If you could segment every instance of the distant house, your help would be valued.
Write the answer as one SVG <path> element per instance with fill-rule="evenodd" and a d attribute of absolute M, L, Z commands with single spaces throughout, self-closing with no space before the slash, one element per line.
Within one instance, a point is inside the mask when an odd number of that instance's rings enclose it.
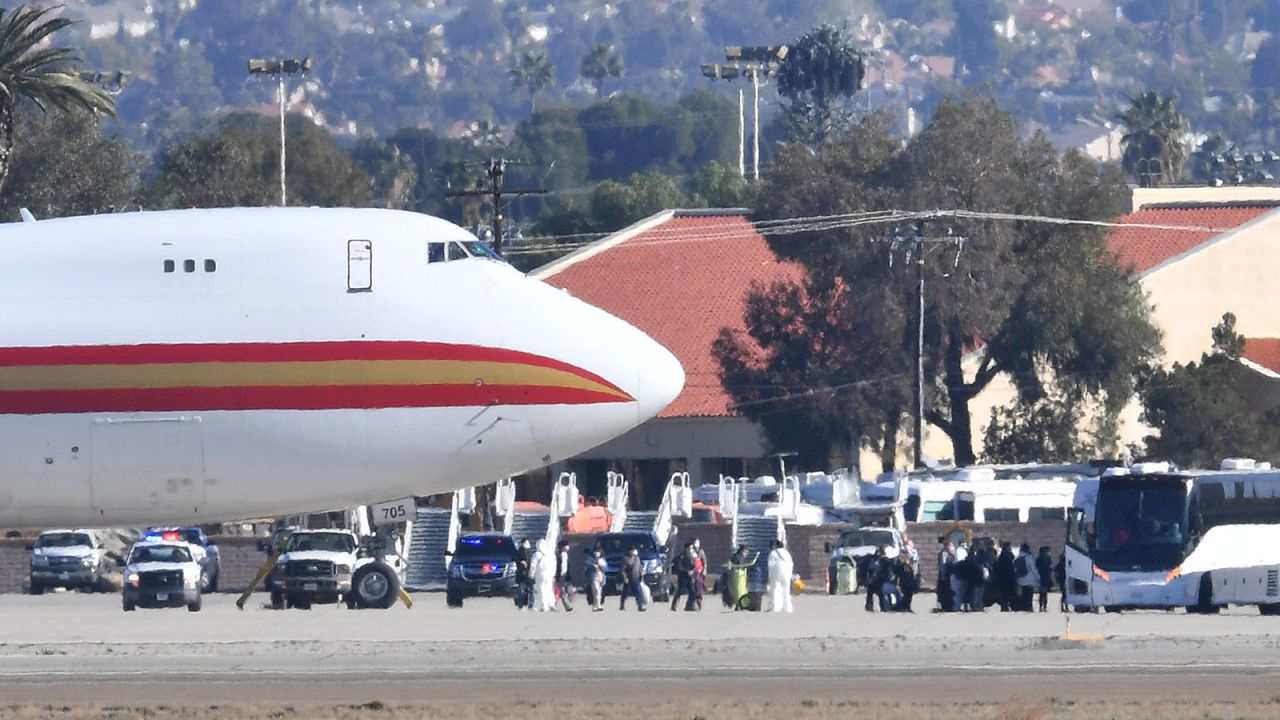
<path fill-rule="evenodd" d="M 627 434 L 552 469 L 577 471 L 580 483 L 590 494 L 602 494 L 604 472 L 615 468 L 648 485 L 666 480 L 671 472 L 688 469 L 695 484 L 717 481 L 720 472 L 737 475 L 765 470 L 770 449 L 758 426 L 738 413 L 720 383 L 718 365 L 711 348 L 723 327 L 744 329 L 745 298 L 751 284 L 800 279 L 803 272 L 798 264 L 780 262 L 751 224 L 746 209 L 723 210 L 667 210 L 530 273 L 637 326 L 674 353 L 685 367 L 686 383 L 683 392 L 659 416 Z"/>

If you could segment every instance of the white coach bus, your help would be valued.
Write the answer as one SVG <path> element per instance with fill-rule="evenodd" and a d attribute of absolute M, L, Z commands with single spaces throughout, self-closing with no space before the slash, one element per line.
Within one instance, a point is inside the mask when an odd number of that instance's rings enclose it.
<path fill-rule="evenodd" d="M 1280 606 L 1280 502 L 1280 472 L 1249 460 L 1229 459 L 1219 471 L 1172 471 L 1166 463 L 1145 463 L 1109 470 L 1100 477 L 1080 481 L 1067 522 L 1066 561 L 1067 603 L 1077 611 L 1183 607 L 1192 612 L 1214 612 L 1228 604 L 1256 604 L 1264 614 L 1276 614 Z"/>

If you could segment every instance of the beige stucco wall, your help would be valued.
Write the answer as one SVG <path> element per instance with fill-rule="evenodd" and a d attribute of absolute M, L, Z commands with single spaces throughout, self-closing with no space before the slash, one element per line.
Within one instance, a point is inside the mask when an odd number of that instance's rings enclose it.
<path fill-rule="evenodd" d="M 1280 200 L 1280 186 L 1228 186 L 1218 187 L 1197 186 L 1150 188 L 1132 187 L 1131 210 L 1137 210 L 1147 205 L 1165 203 L 1213 203 L 1275 201 Z"/>

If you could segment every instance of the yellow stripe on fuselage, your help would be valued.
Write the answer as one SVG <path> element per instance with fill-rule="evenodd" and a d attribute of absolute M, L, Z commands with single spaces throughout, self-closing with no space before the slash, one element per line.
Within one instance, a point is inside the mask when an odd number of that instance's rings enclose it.
<path fill-rule="evenodd" d="M 135 389 L 157 389 L 187 387 L 324 386 L 497 384 L 572 388 L 600 392 L 624 398 L 625 394 L 603 384 L 567 371 L 517 363 L 455 360 L 336 360 L 331 361 L 275 362 L 232 362 L 38 366 L 0 367 L 0 392 Z"/>

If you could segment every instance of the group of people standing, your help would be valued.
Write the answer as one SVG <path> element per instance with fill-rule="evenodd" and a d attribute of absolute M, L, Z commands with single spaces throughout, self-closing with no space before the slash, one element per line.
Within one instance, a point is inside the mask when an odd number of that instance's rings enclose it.
<path fill-rule="evenodd" d="M 536 547 L 532 547 L 527 538 L 521 540 L 517 548 L 515 605 L 519 608 L 527 610 L 552 611 L 561 602 L 565 611 L 573 611 L 572 598 L 574 591 L 569 568 L 569 542 L 561 541 L 552 553 L 547 540 L 539 540 Z"/>
<path fill-rule="evenodd" d="M 1060 588 L 1065 584 L 1065 560 L 1061 555 L 1055 563 L 1048 546 L 1042 546 L 1033 554 L 1029 544 L 1023 543 L 1015 554 L 1011 542 L 1002 542 L 997 553 L 994 540 L 984 539 L 970 547 L 948 539 L 939 554 L 937 592 L 939 609 L 944 612 L 982 612 L 988 605 L 997 604 L 1002 611 L 1048 611 L 1048 596 L 1055 584 Z"/>
<path fill-rule="evenodd" d="M 865 611 L 874 612 L 874 605 L 878 599 L 880 612 L 913 612 L 912 601 L 919 588 L 919 558 L 913 544 L 908 543 L 895 557 L 890 557 L 883 547 L 877 548 L 874 554 L 866 560 L 861 570 L 863 583 L 867 589 Z"/>

